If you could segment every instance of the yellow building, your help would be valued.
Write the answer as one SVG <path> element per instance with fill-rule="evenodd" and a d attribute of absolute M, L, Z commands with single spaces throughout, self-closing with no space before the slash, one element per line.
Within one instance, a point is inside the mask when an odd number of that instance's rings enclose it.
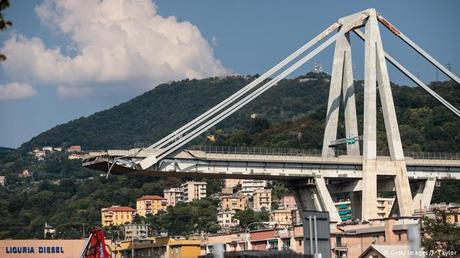
<path fill-rule="evenodd" d="M 221 204 L 222 209 L 227 210 L 245 210 L 247 207 L 247 197 L 241 194 L 236 195 L 232 194 L 221 194 L 220 198 Z"/>
<path fill-rule="evenodd" d="M 275 210 L 270 212 L 270 222 L 274 222 L 279 225 L 281 226 L 285 226 L 292 225 L 292 210 L 290 209 L 281 209 L 279 210 Z"/>
<path fill-rule="evenodd" d="M 116 206 L 111 206 L 113 207 L 106 208 L 102 208 L 101 211 L 101 220 L 102 226 L 118 225 L 122 225 L 127 223 L 131 223 L 135 214 L 136 210 L 130 207 Z"/>
<path fill-rule="evenodd" d="M 136 206 L 136 210 L 138 215 L 144 217 L 148 214 L 152 214 L 154 215 L 158 213 L 158 211 L 162 210 L 166 210 L 167 206 L 167 200 L 164 198 L 160 196 L 154 195 L 146 195 L 137 199 Z"/>
<path fill-rule="evenodd" d="M 146 257 L 183 258 L 195 258 L 199 256 L 201 252 L 201 240 L 195 239 L 191 240 L 191 239 L 164 237 L 158 237 L 156 238 L 152 237 L 140 240 L 130 240 L 113 243 L 112 248 L 113 253 L 112 258 L 137 257 Z M 134 256 L 131 255 L 134 250 Z"/>
<path fill-rule="evenodd" d="M 256 189 L 253 194 L 253 208 L 255 211 L 259 211 L 263 210 L 270 211 L 271 209 L 271 189 Z"/>

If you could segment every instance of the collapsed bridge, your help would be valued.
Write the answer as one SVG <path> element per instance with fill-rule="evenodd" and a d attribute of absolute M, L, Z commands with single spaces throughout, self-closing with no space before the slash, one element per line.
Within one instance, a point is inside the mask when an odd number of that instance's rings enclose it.
<path fill-rule="evenodd" d="M 422 155 L 404 155 L 393 99 L 386 61 L 393 65 L 455 115 L 460 118 L 460 111 L 431 89 L 388 53 L 384 51 L 379 27 L 380 23 L 459 85 L 460 79 L 416 44 L 372 8 L 352 15 L 341 18 L 285 59 L 265 73 L 214 107 L 148 147 L 128 150 L 110 150 L 101 155 L 84 159 L 83 166 L 113 174 L 228 178 L 240 178 L 285 180 L 293 190 L 299 210 L 309 210 L 328 211 L 331 221 L 341 222 L 340 218 L 332 200 L 331 193 L 351 192 L 353 205 L 360 214 L 353 214 L 357 219 L 368 220 L 378 218 L 377 197 L 379 192 L 392 191 L 396 193 L 395 211 L 400 216 L 411 216 L 417 206 L 428 207 L 437 181 L 448 179 L 460 180 L 460 156 L 454 156 L 425 159 Z M 274 86 L 334 42 L 335 48 L 322 150 L 319 155 L 304 153 L 276 153 L 224 151 L 218 153 L 205 149 L 184 149 L 185 145 Z M 365 42 L 364 83 L 364 112 L 363 135 L 358 135 L 350 36 L 351 31 Z M 389 155 L 377 156 L 377 89 L 379 94 L 389 151 Z M 341 102 L 344 109 L 346 139 L 337 139 L 338 120 Z M 346 153 L 339 154 L 335 145 L 346 142 Z M 418 184 L 413 197 L 410 184 Z M 308 52 L 316 44 L 320 45 Z"/>

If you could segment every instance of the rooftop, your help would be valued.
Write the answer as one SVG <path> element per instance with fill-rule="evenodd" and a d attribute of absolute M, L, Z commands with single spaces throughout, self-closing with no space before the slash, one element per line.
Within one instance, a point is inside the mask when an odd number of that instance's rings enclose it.
<path fill-rule="evenodd" d="M 108 208 L 104 208 L 102 209 L 103 213 L 104 211 L 121 212 L 135 212 L 136 210 L 130 207 L 124 206 L 113 206 Z"/>
<path fill-rule="evenodd" d="M 138 201 L 143 200 L 166 200 L 166 199 L 160 196 L 156 195 L 145 195 L 137 199 Z"/>

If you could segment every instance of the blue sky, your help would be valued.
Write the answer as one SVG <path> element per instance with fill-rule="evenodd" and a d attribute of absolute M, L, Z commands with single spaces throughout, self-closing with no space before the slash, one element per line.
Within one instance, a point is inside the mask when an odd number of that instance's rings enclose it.
<path fill-rule="evenodd" d="M 9 59 L 0 66 L 0 86 L 10 86 L 12 97 L 0 98 L 0 146 L 16 147 L 43 131 L 57 125 L 110 107 L 132 98 L 162 82 L 187 77 L 201 77 L 230 73 L 249 74 L 262 73 L 292 52 L 340 17 L 368 8 L 374 7 L 404 33 L 444 64 L 450 63 L 453 73 L 460 74 L 460 33 L 459 1 L 290 1 L 244 0 L 226 1 L 204 0 L 199 1 L 155 0 L 155 5 L 131 10 L 130 3 L 141 4 L 144 0 L 128 0 L 123 7 L 128 9 L 127 13 L 136 17 L 132 23 L 123 23 L 124 29 L 134 26 L 157 26 L 161 28 L 146 36 L 143 31 L 127 38 L 121 35 L 113 21 L 113 13 L 121 10 L 111 6 L 101 7 L 96 0 L 87 1 L 100 9 L 100 17 L 83 9 L 78 5 L 61 6 L 52 0 L 14 0 L 4 15 L 14 23 L 13 28 L 0 33 L 0 49 L 6 49 Z M 381 28 L 385 49 L 426 82 L 436 79 L 435 69 L 403 43 Z M 330 71 L 333 49 L 331 46 L 295 74 L 307 73 L 316 61 L 320 62 L 326 72 Z M 362 78 L 362 42 L 352 39 L 356 78 Z M 390 69 L 391 80 L 401 84 L 412 84 L 394 70 Z M 93 27 L 91 22 L 101 20 L 104 26 Z M 126 54 L 118 56 L 117 43 Z M 106 4 L 118 2 L 122 0 L 106 0 Z M 119 60 L 123 65 L 112 67 L 107 65 L 118 64 Z M 173 46 L 167 42 L 175 42 L 178 46 Z M 114 29 L 106 33 L 105 28 Z"/>

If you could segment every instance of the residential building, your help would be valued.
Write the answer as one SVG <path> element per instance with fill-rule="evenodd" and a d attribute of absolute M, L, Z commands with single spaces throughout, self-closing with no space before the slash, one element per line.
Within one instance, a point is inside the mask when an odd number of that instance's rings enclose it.
<path fill-rule="evenodd" d="M 239 220 L 234 218 L 236 211 L 232 210 L 219 210 L 217 214 L 217 221 L 221 228 L 226 229 L 234 227 L 239 225 Z"/>
<path fill-rule="evenodd" d="M 164 197 L 166 200 L 168 206 L 175 206 L 177 203 L 178 202 L 182 201 L 182 192 L 180 188 L 172 188 L 164 190 Z"/>
<path fill-rule="evenodd" d="M 34 149 L 33 152 L 32 152 L 35 157 L 39 160 L 44 160 L 45 155 L 46 157 L 46 152 L 38 149 Z"/>
<path fill-rule="evenodd" d="M 221 193 L 224 194 L 233 194 L 234 192 L 233 188 L 225 187 L 223 189 L 222 187 Z"/>
<path fill-rule="evenodd" d="M 113 243 L 111 247 L 113 253 L 112 258 L 139 257 L 163 257 L 168 258 L 191 257 L 198 257 L 201 252 L 201 239 L 174 238 L 170 237 L 150 237 L 140 240 L 129 240 Z"/>
<path fill-rule="evenodd" d="M 292 224 L 296 226 L 298 225 L 302 225 L 302 221 L 301 219 L 299 210 L 296 208 L 291 210 L 291 214 Z"/>
<path fill-rule="evenodd" d="M 68 158 L 69 160 L 82 159 L 87 155 L 83 154 L 77 153 L 73 153 L 69 155 Z"/>
<path fill-rule="evenodd" d="M 369 221 L 367 224 L 344 224 L 332 229 L 331 234 L 331 252 L 330 257 L 343 257 L 358 258 L 370 245 L 383 245 L 394 246 L 394 250 L 399 250 L 399 246 L 408 246 L 408 240 L 407 231 L 409 227 L 417 226 L 417 220 L 411 219 L 403 219 L 399 220 L 391 219 Z M 202 240 L 202 255 L 209 254 L 217 247 L 229 252 L 235 251 L 252 250 L 266 251 L 269 250 L 283 250 L 290 249 L 300 254 L 304 254 L 304 246 L 310 242 L 304 242 L 304 235 L 302 226 L 292 226 L 294 227 L 281 228 L 277 227 L 237 233 L 227 234 L 205 235 Z M 394 256 L 383 256 L 385 257 L 396 257 Z"/>
<path fill-rule="evenodd" d="M 242 179 L 241 181 L 241 179 L 225 179 L 224 182 L 224 187 L 227 188 L 233 188 L 240 184 L 241 184 Z"/>
<path fill-rule="evenodd" d="M 402 258 L 421 257 L 418 255 L 411 256 L 411 250 L 409 249 L 409 245 L 371 245 L 357 258 L 391 258 L 397 256 L 398 258 Z"/>
<path fill-rule="evenodd" d="M 275 210 L 270 212 L 270 222 L 274 222 L 275 223 L 279 226 L 287 226 L 292 225 L 292 210 L 290 209 L 278 209 L 280 210 Z"/>
<path fill-rule="evenodd" d="M 127 224 L 123 226 L 125 239 L 142 239 L 148 237 L 148 225 L 144 224 Z"/>
<path fill-rule="evenodd" d="M 285 195 L 287 196 L 283 196 L 281 200 L 281 206 L 285 208 L 286 209 L 293 209 L 297 208 L 295 199 L 293 195 Z"/>
<path fill-rule="evenodd" d="M 242 187 L 241 192 L 247 196 L 252 196 L 255 190 L 260 189 L 264 189 L 267 185 L 267 181 L 265 180 L 243 180 L 241 181 L 241 185 Z"/>
<path fill-rule="evenodd" d="M 395 246 L 395 251 L 399 245 L 407 245 L 409 244 L 407 231 L 411 227 L 418 227 L 418 219 L 401 219 L 385 218 L 387 219 L 374 220 L 364 224 L 343 224 L 331 229 L 331 245 L 333 257 L 359 257 L 370 245 L 388 245 Z M 396 256 L 387 256 L 391 258 Z"/>
<path fill-rule="evenodd" d="M 6 182 L 6 177 L 4 176 L 0 176 L 0 184 L 3 188 L 5 186 Z"/>
<path fill-rule="evenodd" d="M 445 215 L 446 222 L 460 226 L 460 204 L 454 203 L 439 203 L 437 204 L 431 204 L 430 206 L 430 210 L 426 212 L 425 211 L 425 215 L 431 218 L 435 217 L 434 209 L 435 211 L 435 209 L 444 211 L 446 216 Z"/>
<path fill-rule="evenodd" d="M 59 152 L 63 151 L 62 150 L 62 147 L 54 147 L 53 150 Z"/>
<path fill-rule="evenodd" d="M 160 196 L 154 195 L 146 195 L 137 199 L 136 204 L 136 211 L 139 216 L 144 217 L 148 214 L 152 214 L 154 215 L 158 213 L 158 212 L 162 210 L 166 210 L 167 204 L 167 200 L 164 198 Z"/>
<path fill-rule="evenodd" d="M 206 189 L 207 183 L 205 182 L 188 181 L 180 186 L 181 191 L 182 193 L 182 197 L 181 199 L 185 202 L 190 202 L 194 200 L 198 200 L 206 197 Z"/>
<path fill-rule="evenodd" d="M 247 197 L 240 193 L 236 194 L 221 194 L 220 197 L 220 201 L 222 209 L 227 210 L 244 210 L 246 209 L 248 205 L 248 201 Z"/>
<path fill-rule="evenodd" d="M 42 148 L 42 152 L 43 151 L 53 152 L 53 148 L 50 146 L 46 146 Z"/>
<path fill-rule="evenodd" d="M 253 194 L 253 208 L 255 211 L 259 211 L 263 210 L 270 211 L 271 209 L 271 189 L 256 189 Z"/>
<path fill-rule="evenodd" d="M 67 152 L 81 152 L 81 146 L 79 145 L 72 145 L 74 146 L 70 146 L 67 150 Z"/>
<path fill-rule="evenodd" d="M 102 226 L 119 225 L 128 224 L 126 223 L 131 223 L 136 212 L 136 210 L 130 207 L 120 206 L 111 206 L 113 207 L 106 208 L 102 208 L 101 211 L 101 222 Z"/>

